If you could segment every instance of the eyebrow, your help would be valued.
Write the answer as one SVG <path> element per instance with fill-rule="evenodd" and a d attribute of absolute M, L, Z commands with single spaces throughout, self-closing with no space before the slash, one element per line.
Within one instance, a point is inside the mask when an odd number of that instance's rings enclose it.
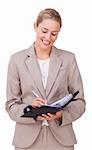
<path fill-rule="evenodd" d="M 48 29 L 45 27 L 44 27 L 41 29 L 50 30 Z M 60 31 L 55 30 L 51 32 L 56 32 L 56 33 Z"/>

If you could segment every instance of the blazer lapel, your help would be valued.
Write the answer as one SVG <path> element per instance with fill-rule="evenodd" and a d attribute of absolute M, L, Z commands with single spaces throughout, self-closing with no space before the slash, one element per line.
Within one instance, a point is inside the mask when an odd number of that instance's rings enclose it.
<path fill-rule="evenodd" d="M 56 79 L 59 72 L 59 70 L 62 64 L 62 60 L 61 51 L 59 50 L 58 52 L 58 49 L 54 47 L 53 46 L 52 51 L 50 61 L 49 73 L 47 82 L 46 91 L 46 97 L 48 97 L 49 93 L 50 93 L 54 83 Z"/>
<path fill-rule="evenodd" d="M 27 55 L 28 56 L 25 62 L 30 73 L 30 78 L 32 78 L 35 86 L 37 86 L 34 88 L 37 88 L 40 93 L 40 95 L 44 98 L 46 98 L 45 93 L 45 92 L 42 81 L 41 73 L 39 65 L 37 61 L 35 53 L 34 46 L 32 45 L 29 49 Z"/>

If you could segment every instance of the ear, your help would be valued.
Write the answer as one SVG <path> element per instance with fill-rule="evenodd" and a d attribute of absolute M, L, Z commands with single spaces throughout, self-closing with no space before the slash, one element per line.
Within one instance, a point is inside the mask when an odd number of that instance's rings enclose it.
<path fill-rule="evenodd" d="M 37 24 L 35 23 L 34 23 L 34 28 L 35 32 L 37 28 Z"/>

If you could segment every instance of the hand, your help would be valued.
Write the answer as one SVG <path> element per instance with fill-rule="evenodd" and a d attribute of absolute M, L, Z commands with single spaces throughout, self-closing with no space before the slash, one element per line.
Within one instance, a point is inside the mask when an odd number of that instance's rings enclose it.
<path fill-rule="evenodd" d="M 37 98 L 33 100 L 31 105 L 33 106 L 31 107 L 41 107 L 41 106 L 46 104 L 47 102 L 47 101 L 39 97 L 40 98 Z"/>
<path fill-rule="evenodd" d="M 45 121 L 43 120 L 48 120 L 49 121 L 57 119 L 58 121 L 62 116 L 62 111 L 59 111 L 55 114 L 48 113 L 46 116 L 46 114 L 42 114 L 42 116 L 38 116 L 37 119 L 38 120 Z"/>

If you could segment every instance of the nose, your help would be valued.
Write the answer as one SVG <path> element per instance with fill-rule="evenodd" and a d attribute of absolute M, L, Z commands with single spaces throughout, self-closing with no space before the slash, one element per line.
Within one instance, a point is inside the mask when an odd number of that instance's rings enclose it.
<path fill-rule="evenodd" d="M 50 41 L 51 39 L 51 33 L 48 33 L 46 36 L 46 40 Z"/>

